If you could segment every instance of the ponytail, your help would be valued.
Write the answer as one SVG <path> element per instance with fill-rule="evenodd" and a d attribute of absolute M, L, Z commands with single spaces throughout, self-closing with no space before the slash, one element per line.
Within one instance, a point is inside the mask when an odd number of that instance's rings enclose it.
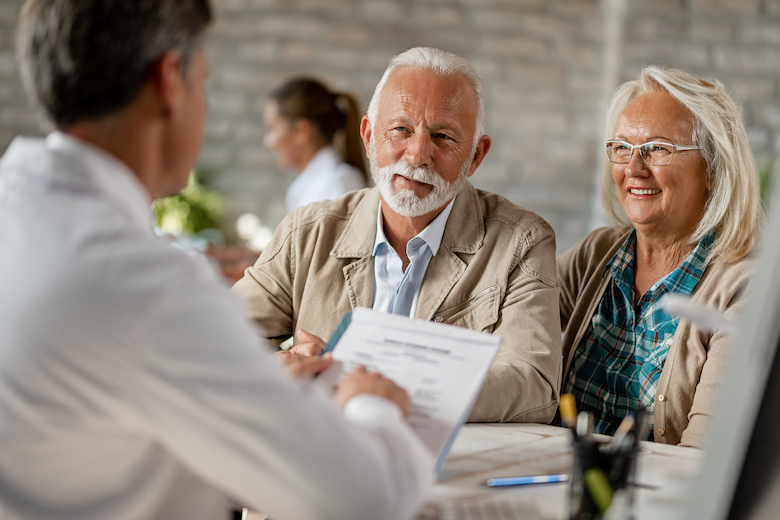
<path fill-rule="evenodd" d="M 365 162 L 366 157 L 362 140 L 360 136 L 360 125 L 361 115 L 357 101 L 354 96 L 348 93 L 335 93 L 334 98 L 344 117 L 344 122 L 342 128 L 344 133 L 343 146 L 343 153 L 344 161 L 360 171 L 368 184 L 370 179 Z"/>
<path fill-rule="evenodd" d="M 270 94 L 269 98 L 276 103 L 279 115 L 293 121 L 300 118 L 308 120 L 315 129 L 325 144 L 336 147 L 341 154 L 344 161 L 360 171 L 368 184 L 369 177 L 365 162 L 365 155 L 359 129 L 361 113 L 356 98 L 349 93 L 333 93 L 319 81 L 308 78 L 297 78 L 287 82 Z"/>

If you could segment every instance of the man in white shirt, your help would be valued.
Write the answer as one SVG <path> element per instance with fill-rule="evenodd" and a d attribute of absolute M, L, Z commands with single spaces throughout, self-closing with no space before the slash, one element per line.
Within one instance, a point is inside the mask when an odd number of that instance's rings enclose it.
<path fill-rule="evenodd" d="M 503 342 L 470 416 L 469 421 L 549 422 L 557 409 L 561 369 L 560 327 L 553 230 L 542 218 L 495 194 L 475 189 L 466 179 L 474 174 L 491 147 L 491 138 L 484 133 L 483 85 L 473 66 L 461 57 L 433 48 L 413 48 L 393 58 L 376 88 L 361 128 L 376 188 L 357 191 L 329 202 L 315 203 L 293 211 L 282 222 L 260 258 L 233 287 L 246 300 L 249 313 L 273 343 L 284 341 L 295 332 L 298 342 L 292 352 L 315 355 L 323 348 L 322 338 L 329 338 L 345 312 L 361 306 L 426 320 L 442 322 L 502 336 Z"/>
<path fill-rule="evenodd" d="M 291 379 L 258 342 L 253 328 L 242 319 L 242 305 L 217 279 L 210 267 L 154 238 L 148 209 L 152 198 L 181 190 L 198 153 L 206 115 L 205 87 L 208 71 L 202 42 L 212 16 L 208 0 L 28 0 L 23 8 L 18 32 L 19 60 L 27 89 L 57 130 L 42 139 L 16 138 L 0 162 L 0 445 L 0 512 L 3 519 L 225 519 L 236 504 L 265 511 L 275 519 L 406 519 L 414 513 L 431 480 L 433 459 L 404 421 L 407 393 L 385 378 L 359 369 L 347 378 L 335 394 L 336 405 L 305 378 Z M 303 362 L 289 359 L 291 372 L 305 377 L 325 368 L 331 360 L 319 358 Z"/>

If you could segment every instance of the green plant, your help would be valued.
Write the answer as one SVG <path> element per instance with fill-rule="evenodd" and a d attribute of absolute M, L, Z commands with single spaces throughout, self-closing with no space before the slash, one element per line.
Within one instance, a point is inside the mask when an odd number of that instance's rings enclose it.
<path fill-rule="evenodd" d="M 199 182 L 197 173 L 193 171 L 190 176 L 187 186 L 177 195 L 158 199 L 153 202 L 153 210 L 155 214 L 156 223 L 164 233 L 174 235 L 193 235 L 207 229 L 221 229 L 224 212 L 224 201 L 222 196 L 217 192 L 204 186 Z"/>

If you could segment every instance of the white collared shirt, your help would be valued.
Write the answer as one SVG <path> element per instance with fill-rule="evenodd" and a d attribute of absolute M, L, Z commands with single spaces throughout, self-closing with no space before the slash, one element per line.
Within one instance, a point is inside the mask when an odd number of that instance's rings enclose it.
<path fill-rule="evenodd" d="M 380 202 L 377 218 L 377 229 L 373 253 L 375 257 L 374 268 L 375 284 L 373 310 L 415 317 L 420 290 L 431 258 L 437 254 L 442 240 L 447 221 L 454 204 L 454 198 L 427 227 L 407 243 L 406 250 L 410 263 L 404 272 L 401 258 L 389 243 L 383 231 L 383 221 Z"/>
<path fill-rule="evenodd" d="M 288 188 L 286 195 L 286 205 L 289 212 L 299 207 L 314 202 L 336 198 L 350 191 L 366 188 L 366 181 L 364 175 L 352 165 L 345 163 L 332 147 L 327 146 L 320 149 Z"/>
<path fill-rule="evenodd" d="M 4 519 L 225 519 L 228 508 L 237 505 L 265 511 L 273 517 L 302 519 L 391 518 L 411 516 L 432 477 L 433 459 L 402 418 L 398 407 L 382 398 L 364 395 L 351 399 L 342 414 L 326 395 L 308 382 L 289 380 L 245 318 L 242 303 L 218 280 L 211 268 L 156 238 L 151 231 L 148 194 L 132 172 L 114 157 L 70 136 L 54 132 L 47 140 L 17 138 L 0 161 L 0 444 L 0 505 Z"/>

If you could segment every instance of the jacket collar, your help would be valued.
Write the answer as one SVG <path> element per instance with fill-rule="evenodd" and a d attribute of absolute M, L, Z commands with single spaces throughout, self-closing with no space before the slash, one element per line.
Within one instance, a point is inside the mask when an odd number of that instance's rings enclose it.
<path fill-rule="evenodd" d="M 68 134 L 58 131 L 53 131 L 45 139 L 16 137 L 1 161 L 4 167 L 15 168 L 29 177 L 30 173 L 43 176 L 51 181 L 67 185 L 69 190 L 89 191 L 98 193 L 112 204 L 115 209 L 131 224 L 146 233 L 152 234 L 151 198 L 135 174 L 118 159 L 101 148 Z"/>
<path fill-rule="evenodd" d="M 364 258 L 372 255 L 376 232 L 377 213 L 379 206 L 380 198 L 379 189 L 375 187 L 367 191 L 366 196 L 362 198 L 350 215 L 346 227 L 336 242 L 331 252 L 331 256 L 338 258 Z"/>
<path fill-rule="evenodd" d="M 477 191 L 468 181 L 457 196 L 445 229 L 439 253 L 431 259 L 419 297 L 416 317 L 430 321 L 465 271 L 467 264 L 457 254 L 475 254 L 483 244 L 485 231 L 483 214 Z M 377 188 L 372 188 L 358 204 L 350 217 L 346 226 L 331 252 L 332 257 L 346 259 L 358 259 L 345 266 L 343 270 L 352 308 L 360 306 L 371 308 L 373 301 L 374 275 L 373 249 L 375 238 L 380 195 Z"/>
<path fill-rule="evenodd" d="M 445 229 L 441 247 L 445 251 L 456 253 L 475 254 L 483 244 L 485 233 L 484 219 L 477 190 L 467 181 L 457 197 Z"/>

